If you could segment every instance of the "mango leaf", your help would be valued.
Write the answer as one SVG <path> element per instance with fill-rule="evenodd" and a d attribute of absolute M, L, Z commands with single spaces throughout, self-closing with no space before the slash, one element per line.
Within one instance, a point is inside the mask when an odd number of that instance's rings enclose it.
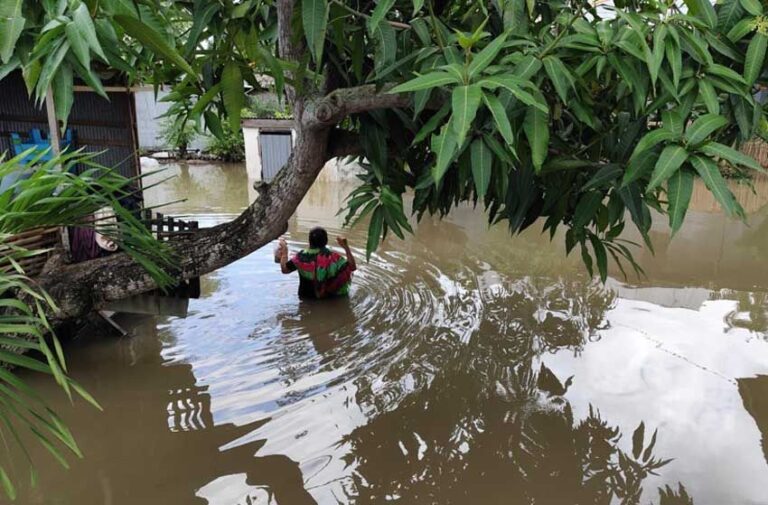
<path fill-rule="evenodd" d="M 605 247 L 598 237 L 594 233 L 590 233 L 589 238 L 592 245 L 595 256 L 595 260 L 597 265 L 600 278 L 603 283 L 607 280 L 608 272 L 607 256 Z"/>
<path fill-rule="evenodd" d="M 162 35 L 140 20 L 134 17 L 123 15 L 117 15 L 113 18 L 124 29 L 126 33 L 140 42 L 157 54 L 164 57 L 189 75 L 196 75 L 195 71 L 176 49 L 170 46 Z"/>
<path fill-rule="evenodd" d="M 451 108 L 449 103 L 445 103 L 437 112 L 430 117 L 430 118 L 419 131 L 412 142 L 412 145 L 416 145 L 425 139 L 439 126 L 441 122 L 449 113 Z"/>
<path fill-rule="evenodd" d="M 432 152 L 436 154 L 435 164 L 432 170 L 432 176 L 436 186 L 438 185 L 447 170 L 448 166 L 452 161 L 458 147 L 458 143 L 455 135 L 450 125 L 446 125 L 440 135 L 433 135 L 431 146 Z"/>
<path fill-rule="evenodd" d="M 734 197 L 721 174 L 717 165 L 711 159 L 695 155 L 690 158 L 691 163 L 704 181 L 705 185 L 713 194 L 723 209 L 729 215 L 734 216 L 743 216 L 743 210 Z"/>
<path fill-rule="evenodd" d="M 709 142 L 699 147 L 699 151 L 710 156 L 719 158 L 727 161 L 734 165 L 741 165 L 755 170 L 760 172 L 764 172 L 763 167 L 756 160 L 740 151 L 716 142 Z"/>
<path fill-rule="evenodd" d="M 485 143 L 482 138 L 476 138 L 470 146 L 471 152 L 472 174 L 478 198 L 483 199 L 487 191 L 490 182 L 492 166 L 492 155 L 491 151 Z"/>
<path fill-rule="evenodd" d="M 541 60 L 532 55 L 527 55 L 517 64 L 513 70 L 513 74 L 517 77 L 524 80 L 529 80 L 536 75 L 542 66 Z"/>
<path fill-rule="evenodd" d="M 745 11 L 739 0 L 726 0 L 721 3 L 718 6 L 717 12 L 718 20 L 717 28 L 719 32 L 726 33 L 742 18 Z"/>
<path fill-rule="evenodd" d="M 563 103 L 567 103 L 569 89 L 574 89 L 574 81 L 572 75 L 559 58 L 552 56 L 548 56 L 543 59 L 544 68 L 554 86 Z"/>
<path fill-rule="evenodd" d="M 482 97 L 482 91 L 479 85 L 469 85 L 454 88 L 452 95 L 452 117 L 451 121 L 456 137 L 457 143 L 460 147 L 463 143 L 476 115 L 479 104 Z"/>
<path fill-rule="evenodd" d="M 747 35 L 749 33 L 755 30 L 755 23 L 753 18 L 747 18 L 743 19 L 734 25 L 727 33 L 727 38 L 732 42 L 737 42 Z"/>
<path fill-rule="evenodd" d="M 62 64 L 53 81 L 53 92 L 56 118 L 63 122 L 62 130 L 66 130 L 67 120 L 74 101 L 73 72 L 71 66 L 66 63 Z"/>
<path fill-rule="evenodd" d="M 226 64 L 222 72 L 221 86 L 223 101 L 229 119 L 231 131 L 236 132 L 240 130 L 240 124 L 241 112 L 245 104 L 245 94 L 243 77 L 239 65 L 235 62 L 231 61 Z"/>
<path fill-rule="evenodd" d="M 669 202 L 668 208 L 669 218 L 669 222 L 672 236 L 678 231 L 682 224 L 689 205 L 693 189 L 693 174 L 686 169 L 678 170 L 678 171 L 669 178 L 668 183 L 667 190 Z"/>
<path fill-rule="evenodd" d="M 86 68 L 90 68 L 90 55 L 89 48 L 86 41 L 82 37 L 74 22 L 71 22 L 65 26 L 65 32 L 73 53 L 80 63 L 80 64 Z"/>
<path fill-rule="evenodd" d="M 3 3 L 0 18 L 0 59 L 3 63 L 7 63 L 11 60 L 18 40 L 24 28 L 26 20 L 22 15 L 22 0 L 4 0 Z"/>
<path fill-rule="evenodd" d="M 374 33 L 378 27 L 379 23 L 386 18 L 386 16 L 395 4 L 395 0 L 378 0 L 370 18 L 368 20 L 368 29 L 370 33 Z"/>
<path fill-rule="evenodd" d="M 498 130 L 508 145 L 514 145 L 514 138 L 511 126 L 505 109 L 497 97 L 490 93 L 483 93 L 483 100 L 491 113 L 497 126 Z"/>
<path fill-rule="evenodd" d="M 713 114 L 706 114 L 697 119 L 686 131 L 684 136 L 687 142 L 692 145 L 696 145 L 704 141 L 710 134 L 729 123 L 725 117 Z"/>
<path fill-rule="evenodd" d="M 445 72 L 432 72 L 412 79 L 395 87 L 388 92 L 391 93 L 395 93 L 410 92 L 433 88 L 450 84 L 458 84 L 460 83 L 455 76 Z"/>
<path fill-rule="evenodd" d="M 81 2 L 72 15 L 72 22 L 83 39 L 94 53 L 100 57 L 106 62 L 107 58 L 98 39 L 95 27 L 87 6 Z"/>
<path fill-rule="evenodd" d="M 550 131 L 549 133 L 548 115 L 537 108 L 529 107 L 526 112 L 525 118 L 523 124 L 523 129 L 530 146 L 532 163 L 536 171 L 540 171 L 548 153 L 549 139 Z"/>
<path fill-rule="evenodd" d="M 757 0 L 740 0 L 741 6 L 748 12 L 754 16 L 759 16 L 763 14 L 763 8 L 761 2 Z"/>
<path fill-rule="evenodd" d="M 492 41 L 474 57 L 468 67 L 467 73 L 470 81 L 478 74 L 487 68 L 496 57 L 506 41 L 507 33 L 505 32 Z"/>
<path fill-rule="evenodd" d="M 673 131 L 666 128 L 666 122 L 663 128 L 659 128 L 648 133 L 638 142 L 629 159 L 635 158 L 639 155 L 664 141 L 676 140 L 679 139 L 679 134 L 677 134 Z"/>
<path fill-rule="evenodd" d="M 603 197 L 602 192 L 592 191 L 583 195 L 576 206 L 572 222 L 572 228 L 577 229 L 583 228 L 594 218 L 598 208 L 600 207 Z"/>
<path fill-rule="evenodd" d="M 328 15 L 328 7 L 327 0 L 302 0 L 302 22 L 305 36 L 313 58 L 318 65 L 321 62 L 327 27 Z"/>
<path fill-rule="evenodd" d="M 753 37 L 748 46 L 745 59 L 744 68 L 744 78 L 748 85 L 754 84 L 762 71 L 765 59 L 766 51 L 766 46 L 768 42 L 768 36 L 757 31 Z"/>
<path fill-rule="evenodd" d="M 720 110 L 718 96 L 712 84 L 706 79 L 702 79 L 698 81 L 699 89 L 699 93 L 702 100 L 711 114 L 719 114 Z"/>
<path fill-rule="evenodd" d="M 688 8 L 690 13 L 704 21 L 709 28 L 715 28 L 717 24 L 717 16 L 713 6 L 709 0 L 685 0 L 685 3 Z"/>
<path fill-rule="evenodd" d="M 673 175 L 689 157 L 688 153 L 685 148 L 676 144 L 665 146 L 662 151 L 656 164 L 650 181 L 645 191 L 650 192 Z"/>
<path fill-rule="evenodd" d="M 545 113 L 549 112 L 546 102 L 542 103 L 542 101 L 538 100 L 530 93 L 522 88 L 530 85 L 530 81 L 526 81 L 515 76 L 511 75 L 494 75 L 482 79 L 478 84 L 489 89 L 494 89 L 501 87 L 509 91 L 516 98 L 525 104 L 536 108 Z"/>
<path fill-rule="evenodd" d="M 396 52 L 397 46 L 395 30 L 387 23 L 379 23 L 374 33 L 375 41 L 376 39 L 375 68 L 378 70 L 386 67 L 396 61 Z"/>
<path fill-rule="evenodd" d="M 679 87 L 680 80 L 682 73 L 682 58 L 680 46 L 675 41 L 673 37 L 668 37 L 665 42 L 665 54 L 672 71 L 672 78 L 675 88 Z M 669 32 L 674 34 L 674 27 L 670 27 Z"/>

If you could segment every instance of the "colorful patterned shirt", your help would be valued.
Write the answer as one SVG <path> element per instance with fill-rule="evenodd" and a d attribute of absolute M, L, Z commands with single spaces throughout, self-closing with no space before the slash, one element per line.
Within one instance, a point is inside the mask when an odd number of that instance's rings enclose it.
<path fill-rule="evenodd" d="M 294 255 L 286 264 L 289 271 L 298 270 L 300 279 L 299 288 L 299 298 L 323 298 L 335 296 L 348 296 L 352 275 L 352 270 L 346 258 L 327 248 L 304 249 Z"/>

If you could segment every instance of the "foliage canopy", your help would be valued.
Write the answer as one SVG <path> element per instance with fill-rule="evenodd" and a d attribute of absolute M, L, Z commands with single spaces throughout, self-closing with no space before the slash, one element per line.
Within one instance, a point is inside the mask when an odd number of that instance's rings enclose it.
<path fill-rule="evenodd" d="M 619 238 L 627 212 L 647 241 L 652 209 L 668 214 L 673 232 L 683 224 L 695 178 L 701 178 L 729 215 L 744 215 L 721 175 L 719 164 L 729 164 L 740 178 L 760 166 L 737 151 L 739 143 L 753 137 L 764 112 L 752 95 L 763 78 L 768 26 L 761 1 L 726 0 L 714 6 L 705 0 L 688 0 L 683 7 L 672 2 L 622 1 L 602 8 L 581 0 L 426 1 L 422 0 L 303 0 L 289 9 L 291 42 L 305 50 L 279 54 L 278 1 L 94 0 L 0 0 L 2 75 L 21 67 L 31 93 L 42 100 L 49 85 L 54 88 L 59 116 L 65 118 L 71 105 L 71 90 L 74 76 L 100 91 L 100 70 L 117 68 L 131 79 L 174 84 L 172 113 L 198 122 L 204 115 L 207 128 L 220 137 L 228 126 L 237 130 L 244 101 L 244 82 L 257 87 L 259 75 L 272 75 L 278 93 L 310 100 L 310 107 L 373 84 L 380 98 L 387 93 L 407 94 L 412 99 L 395 107 L 383 100 L 333 120 L 334 129 L 357 134 L 366 171 L 362 185 L 349 197 L 349 221 L 370 216 L 369 252 L 376 248 L 383 234 L 410 232 L 402 197 L 409 188 L 415 192 L 411 212 L 444 214 L 461 201 L 484 205 L 492 222 L 507 221 L 512 232 L 518 232 L 542 217 L 550 234 L 564 224 L 568 252 L 578 246 L 590 271 L 594 263 L 602 277 L 606 277 L 608 257 L 632 261 L 628 246 Z"/>

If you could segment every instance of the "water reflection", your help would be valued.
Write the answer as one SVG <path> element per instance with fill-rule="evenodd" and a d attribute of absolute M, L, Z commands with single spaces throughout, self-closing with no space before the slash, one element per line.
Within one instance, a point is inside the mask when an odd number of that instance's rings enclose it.
<path fill-rule="evenodd" d="M 716 215 L 702 192 L 686 226 L 671 243 L 662 220 L 654 224 L 659 256 L 638 253 L 649 277 L 626 281 L 617 274 L 603 287 L 585 276 L 579 257 L 563 257 L 559 237 L 553 243 L 533 230 L 513 240 L 502 226 L 488 229 L 484 216 L 471 208 L 459 208 L 445 222 L 426 218 L 407 242 L 390 237 L 356 275 L 350 300 L 312 304 L 296 299 L 297 278 L 280 274 L 268 247 L 202 279 L 202 297 L 190 301 L 188 318 L 138 319 L 131 339 L 119 340 L 95 332 L 69 349 L 71 370 L 105 404 L 105 414 L 59 405 L 87 455 L 65 474 L 48 458 L 39 458 L 43 479 L 39 491 L 26 491 L 21 503 L 85 503 L 206 503 L 218 505 L 317 503 L 630 503 L 767 504 L 765 378 L 768 374 L 765 245 L 757 232 L 764 223 L 760 198 L 751 199 L 751 228 Z M 244 170 L 191 164 L 175 168 L 179 182 L 149 194 L 158 200 L 190 199 L 168 212 L 195 216 L 205 227 L 229 218 L 249 201 Z M 349 187 L 318 183 L 288 225 L 291 248 L 302 247 L 309 227 L 323 224 L 332 235 L 341 230 L 337 212 Z M 366 230 L 345 231 L 361 258 Z M 674 458 L 651 474 L 648 463 Z"/>

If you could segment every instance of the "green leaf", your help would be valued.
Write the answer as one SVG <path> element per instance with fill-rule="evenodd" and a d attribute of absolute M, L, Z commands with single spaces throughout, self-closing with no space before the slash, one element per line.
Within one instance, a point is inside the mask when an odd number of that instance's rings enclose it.
<path fill-rule="evenodd" d="M 413 12 L 415 13 L 419 12 L 422 8 L 424 4 L 424 0 L 413 0 Z"/>
<path fill-rule="evenodd" d="M 531 151 L 531 157 L 534 168 L 539 172 L 543 164 L 547 157 L 549 142 L 549 133 L 548 115 L 536 108 L 528 107 L 523 124 L 523 129 L 529 143 Z"/>
<path fill-rule="evenodd" d="M 383 208 L 382 206 L 377 206 L 373 213 L 369 224 L 366 248 L 366 257 L 369 261 L 371 255 L 378 247 L 382 232 L 383 223 L 384 219 Z"/>
<path fill-rule="evenodd" d="M 446 125 L 440 135 L 433 135 L 431 146 L 432 152 L 436 154 L 436 159 L 435 164 L 432 170 L 432 174 L 435 185 L 438 185 L 457 151 L 458 145 L 457 139 L 450 126 Z"/>
<path fill-rule="evenodd" d="M 703 180 L 708 189 L 712 192 L 716 199 L 727 214 L 733 216 L 743 216 L 743 211 L 740 205 L 736 201 L 720 172 L 718 166 L 711 159 L 695 155 L 690 158 L 692 164 Z"/>
<path fill-rule="evenodd" d="M 671 233 L 673 235 L 678 231 L 682 224 L 689 205 L 693 189 L 693 174 L 687 170 L 683 169 L 678 171 L 669 178 L 668 183 L 668 194 L 669 204 L 668 208 Z"/>
<path fill-rule="evenodd" d="M 605 247 L 598 237 L 594 234 L 590 232 L 589 238 L 592 245 L 598 270 L 600 276 L 601 282 L 605 283 L 608 275 L 607 260 L 607 256 Z"/>
<path fill-rule="evenodd" d="M 673 110 L 666 110 L 662 112 L 662 125 L 664 129 L 667 129 L 675 134 L 678 138 L 682 137 L 686 122 L 686 118 L 685 111 L 680 107 Z"/>
<path fill-rule="evenodd" d="M 611 183 L 617 179 L 624 172 L 621 166 L 613 164 L 609 164 L 604 166 L 593 175 L 586 184 L 582 186 L 581 191 L 587 191 L 594 188 L 602 187 L 607 183 Z"/>
<path fill-rule="evenodd" d="M 446 103 L 434 114 L 430 118 L 419 131 L 412 143 L 412 145 L 416 145 L 425 139 L 439 126 L 441 122 L 449 113 L 451 108 L 450 103 Z"/>
<path fill-rule="evenodd" d="M 725 117 L 713 114 L 706 114 L 697 119 L 693 124 L 688 127 L 685 134 L 685 138 L 688 143 L 692 145 L 697 145 L 704 141 L 711 134 L 718 129 L 728 124 L 728 121 Z"/>
<path fill-rule="evenodd" d="M 685 148 L 679 145 L 668 145 L 662 151 L 656 164 L 650 181 L 645 192 L 650 192 L 672 176 L 682 165 L 689 157 L 688 153 Z"/>
<path fill-rule="evenodd" d="M 505 42 L 507 37 L 506 32 L 493 40 L 481 51 L 476 55 L 474 57 L 468 67 L 468 76 L 470 80 L 489 66 L 491 62 L 495 59 Z"/>
<path fill-rule="evenodd" d="M 755 30 L 755 21 L 751 18 L 746 18 L 748 19 L 743 19 L 737 23 L 729 30 L 727 34 L 727 38 L 733 42 L 737 42 L 747 35 L 749 33 Z"/>
<path fill-rule="evenodd" d="M 762 33 L 756 32 L 749 44 L 747 49 L 744 67 L 744 78 L 748 85 L 754 84 L 762 71 L 764 64 L 766 52 L 766 46 L 768 42 L 768 36 Z"/>
<path fill-rule="evenodd" d="M 479 85 L 458 86 L 453 90 L 452 97 L 452 118 L 451 123 L 456 134 L 457 143 L 460 147 L 463 143 L 476 115 L 479 104 L 482 97 L 482 91 Z"/>
<path fill-rule="evenodd" d="M 216 97 L 221 90 L 221 83 L 217 83 L 198 98 L 191 110 L 189 115 L 198 115 L 202 113 L 206 108 L 211 101 Z"/>
<path fill-rule="evenodd" d="M 699 89 L 699 93 L 708 110 L 712 114 L 719 114 L 720 110 L 718 96 L 711 83 L 705 79 L 698 80 Z"/>
<path fill-rule="evenodd" d="M 547 105 L 523 89 L 524 86 L 530 86 L 530 82 L 524 80 L 512 75 L 496 75 L 483 78 L 478 84 L 486 88 L 493 89 L 501 87 L 509 91 L 519 100 L 525 104 L 536 108 L 545 113 L 549 112 Z"/>
<path fill-rule="evenodd" d="M 0 59 L 4 63 L 8 63 L 11 59 L 16 48 L 16 44 L 24 28 L 26 20 L 22 15 L 22 0 L 3 0 L 2 16 L 0 16 Z"/>
<path fill-rule="evenodd" d="M 490 182 L 492 166 L 492 155 L 491 151 L 485 143 L 482 138 L 476 138 L 471 145 L 471 152 L 472 174 L 478 198 L 483 199 L 487 191 Z"/>
<path fill-rule="evenodd" d="M 396 61 L 396 56 L 397 44 L 395 30 L 387 23 L 379 23 L 374 34 L 376 41 L 376 51 L 374 60 L 376 69 L 382 69 Z"/>
<path fill-rule="evenodd" d="M 544 68 L 554 86 L 563 103 L 567 103 L 569 89 L 574 89 L 574 81 L 572 75 L 559 58 L 552 56 L 548 56 L 543 59 Z"/>
<path fill-rule="evenodd" d="M 170 46 L 162 35 L 149 26 L 138 19 L 129 16 L 121 15 L 116 15 L 114 19 L 125 31 L 130 36 L 134 38 L 146 46 L 155 53 L 165 58 L 174 64 L 179 68 L 191 76 L 196 75 L 195 71 L 176 49 Z"/>
<path fill-rule="evenodd" d="M 740 151 L 716 142 L 709 142 L 699 147 L 699 151 L 710 156 L 723 159 L 734 165 L 741 165 L 755 170 L 760 172 L 764 172 L 763 167 L 756 160 Z"/>
<path fill-rule="evenodd" d="M 649 71 L 651 75 L 652 84 L 655 85 L 664 57 L 666 45 L 665 42 L 668 29 L 666 25 L 662 24 L 655 29 L 653 36 L 653 45 L 652 58 L 649 64 Z"/>
<path fill-rule="evenodd" d="M 717 16 L 713 6 L 710 2 L 710 0 L 685 0 L 685 4 L 689 7 L 689 12 L 705 22 L 709 28 L 715 28 L 717 24 Z"/>
<path fill-rule="evenodd" d="M 484 102 L 491 113 L 497 126 L 498 130 L 508 145 L 514 145 L 514 138 L 511 126 L 506 112 L 503 106 L 497 97 L 490 93 L 483 93 L 483 98 Z"/>
<path fill-rule="evenodd" d="M 517 77 L 524 80 L 529 80 L 536 75 L 542 66 L 541 60 L 532 55 L 527 55 L 517 64 L 513 70 L 513 74 Z"/>
<path fill-rule="evenodd" d="M 80 3 L 72 15 L 73 23 L 76 27 L 82 38 L 87 44 L 91 50 L 105 61 L 107 61 L 107 58 L 98 39 L 96 30 L 91 16 L 85 3 Z"/>
<path fill-rule="evenodd" d="M 395 4 L 395 0 L 378 0 L 370 18 L 368 20 L 368 28 L 370 33 L 374 33 L 378 27 L 379 23 L 386 18 L 386 16 Z"/>
<path fill-rule="evenodd" d="M 81 35 L 74 22 L 70 22 L 65 28 L 66 35 L 71 47 L 73 53 L 83 67 L 90 68 L 90 52 L 87 43 Z"/>
<path fill-rule="evenodd" d="M 736 72 L 731 69 L 718 64 L 712 64 L 708 66 L 707 71 L 710 74 L 732 81 L 737 84 L 747 84 L 743 77 Z"/>
<path fill-rule="evenodd" d="M 593 191 L 585 194 L 581 197 L 575 209 L 572 224 L 572 228 L 577 230 L 584 227 L 595 218 L 595 215 L 603 200 L 603 196 L 601 192 Z"/>
<path fill-rule="evenodd" d="M 245 97 L 244 84 L 241 71 L 239 65 L 235 62 L 228 62 L 222 71 L 221 86 L 224 105 L 229 119 L 231 131 L 236 132 L 240 130 L 240 122 L 241 112 L 245 104 Z"/>
<path fill-rule="evenodd" d="M 458 84 L 460 83 L 455 76 L 445 72 L 433 72 L 412 79 L 393 88 L 389 93 L 395 93 L 410 92 L 428 89 L 449 84 Z"/>
<path fill-rule="evenodd" d="M 667 129 L 665 123 L 665 127 L 654 130 L 646 134 L 637 144 L 629 159 L 633 159 L 644 152 L 652 148 L 661 142 L 665 141 L 676 140 L 679 138 L 679 134 L 676 134 L 673 130 Z"/>
<path fill-rule="evenodd" d="M 758 0 L 740 0 L 740 3 L 745 10 L 754 16 L 759 16 L 763 14 L 763 8 L 761 2 Z"/>
<path fill-rule="evenodd" d="M 327 27 L 328 15 L 328 7 L 327 0 L 302 0 L 302 22 L 305 36 L 313 58 L 318 65 L 321 62 Z"/>
<path fill-rule="evenodd" d="M 63 122 L 62 130 L 66 130 L 67 121 L 74 99 L 73 72 L 70 65 L 63 63 L 53 81 L 53 92 L 56 118 Z"/>
<path fill-rule="evenodd" d="M 682 58 L 680 46 L 669 36 L 665 42 L 665 54 L 672 71 L 672 77 L 675 88 L 679 88 L 680 78 L 682 74 Z M 673 33 L 674 27 L 669 28 L 671 34 Z"/>
<path fill-rule="evenodd" d="M 717 11 L 718 19 L 718 23 L 717 28 L 720 33 L 726 33 L 743 17 L 744 11 L 739 0 L 726 0 L 719 3 Z"/>

